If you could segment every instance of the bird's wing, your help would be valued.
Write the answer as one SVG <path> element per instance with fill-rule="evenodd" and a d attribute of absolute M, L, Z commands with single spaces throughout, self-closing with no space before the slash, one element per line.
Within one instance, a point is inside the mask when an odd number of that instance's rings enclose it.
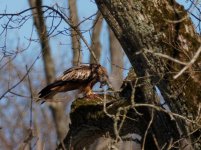
<path fill-rule="evenodd" d="M 62 74 L 64 75 L 60 77 L 60 80 L 65 81 L 83 81 L 88 80 L 91 76 L 92 71 L 91 70 L 89 66 L 85 65 L 81 65 L 81 66 L 74 67 L 67 70 Z"/>

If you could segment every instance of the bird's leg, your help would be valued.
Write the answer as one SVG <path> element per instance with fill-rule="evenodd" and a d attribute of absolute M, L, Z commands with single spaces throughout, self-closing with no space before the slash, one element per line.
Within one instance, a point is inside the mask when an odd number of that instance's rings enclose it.
<path fill-rule="evenodd" d="M 83 96 L 89 99 L 93 99 L 98 98 L 98 95 L 93 92 L 92 89 L 91 85 L 90 84 L 88 85 L 83 87 L 80 91 L 83 93 L 84 93 L 85 96 Z"/>
<path fill-rule="evenodd" d="M 86 97 L 90 98 L 94 98 L 94 97 L 96 94 L 92 92 L 94 91 L 90 90 L 86 92 Z"/>
<path fill-rule="evenodd" d="M 90 90 L 86 92 L 86 97 L 90 99 L 92 99 L 99 98 L 98 94 L 95 94 L 90 88 Z"/>

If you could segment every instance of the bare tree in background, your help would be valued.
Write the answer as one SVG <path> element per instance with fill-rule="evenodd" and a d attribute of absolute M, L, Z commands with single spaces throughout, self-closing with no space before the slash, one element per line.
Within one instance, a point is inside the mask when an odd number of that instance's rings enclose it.
<path fill-rule="evenodd" d="M 112 77 L 111 81 L 113 85 L 114 89 L 118 90 L 122 84 L 123 78 L 123 59 L 124 54 L 122 50 L 122 48 L 119 42 L 116 38 L 112 30 L 108 27 L 109 32 L 110 46 L 111 63 L 111 77 Z"/>
<path fill-rule="evenodd" d="M 96 56 L 98 62 L 100 61 L 101 49 L 100 36 L 102 25 L 103 20 L 102 16 L 100 12 L 98 12 L 96 16 L 96 19 L 94 20 L 93 27 L 91 42 L 91 48 L 94 52 Z M 96 63 L 96 62 L 93 57 L 92 54 L 90 58 L 90 63 Z"/>
<path fill-rule="evenodd" d="M 42 10 L 41 5 L 42 7 L 42 1 L 40 0 L 29 0 L 30 6 L 33 7 L 37 7 L 37 9 L 32 9 L 34 22 L 35 25 L 40 39 L 41 44 L 41 48 L 43 56 L 44 67 L 45 71 L 46 79 L 47 84 L 49 84 L 55 80 L 55 70 L 53 61 L 51 57 L 51 50 L 49 46 L 49 42 L 47 32 Z M 66 127 L 67 122 L 67 118 L 65 114 L 65 107 L 63 104 L 59 103 L 50 103 L 49 105 L 52 112 L 52 113 L 54 120 L 58 138 L 59 142 L 60 141 L 64 138 L 67 132 L 67 125 Z"/>
<path fill-rule="evenodd" d="M 71 29 L 71 38 L 72 42 L 73 58 L 73 65 L 79 65 L 82 59 L 81 54 L 81 50 L 80 37 L 74 29 Z M 77 30 L 79 30 L 79 26 L 78 28 L 77 26 L 79 22 L 78 13 L 77 11 L 76 0 L 68 0 L 69 9 L 70 19 L 71 23 L 75 26 L 76 26 Z"/>

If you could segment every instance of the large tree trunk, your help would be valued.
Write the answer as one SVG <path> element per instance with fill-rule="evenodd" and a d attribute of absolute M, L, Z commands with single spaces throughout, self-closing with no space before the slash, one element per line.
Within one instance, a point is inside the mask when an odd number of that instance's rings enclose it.
<path fill-rule="evenodd" d="M 189 118 L 193 117 L 195 119 L 197 116 L 198 104 L 201 99 L 201 91 L 200 93 L 201 86 L 200 82 L 201 75 L 195 71 L 200 68 L 200 56 L 194 64 L 190 66 L 190 68 L 177 79 L 173 79 L 173 76 L 179 72 L 183 67 L 185 66 L 176 62 L 156 54 L 165 54 L 172 58 L 179 60 L 182 62 L 190 62 L 199 50 L 200 44 L 200 37 L 195 32 L 192 23 L 188 17 L 184 20 L 175 23 L 174 20 L 179 20 L 188 15 L 185 10 L 173 0 L 165 1 L 125 1 L 119 0 L 114 2 L 112 1 L 108 1 L 96 0 L 99 9 L 110 26 L 123 47 L 132 64 L 137 75 L 137 77 L 144 77 L 147 81 L 150 80 L 151 86 L 158 86 L 165 100 L 168 104 L 171 110 L 182 115 L 185 114 Z M 143 90 L 146 101 L 154 101 L 149 93 L 151 88 L 150 88 L 145 85 Z M 183 124 L 179 121 L 177 121 L 180 129 L 179 131 L 179 137 L 186 134 L 186 130 Z M 168 136 L 159 135 L 160 139 L 159 144 L 161 147 L 167 139 Z M 156 123 L 156 128 L 158 127 Z"/>
<path fill-rule="evenodd" d="M 178 147 L 174 149 L 192 149 L 192 147 L 200 149 L 199 134 L 200 122 L 201 122 L 198 111 L 198 105 L 201 101 L 201 86 L 200 82 L 201 76 L 199 72 L 201 62 L 200 49 L 200 37 L 196 34 L 192 24 L 185 10 L 173 0 L 162 0 L 156 1 L 128 0 L 130 1 L 118 0 L 114 1 L 96 0 L 98 8 L 121 44 L 131 63 L 135 72 L 130 72 L 126 82 L 122 86 L 122 90 L 117 101 L 106 104 L 109 114 L 104 111 L 100 112 L 103 106 L 97 102 L 95 106 L 88 106 L 91 104 L 87 102 L 83 104 L 75 102 L 72 108 L 71 117 L 72 123 L 69 133 L 65 140 L 67 147 L 77 149 L 85 147 L 90 143 L 93 143 L 96 138 L 108 134 L 113 140 L 117 141 L 130 133 L 136 133 L 142 136 L 141 144 L 143 149 L 172 149 Z M 158 87 L 166 103 L 163 106 L 155 90 L 156 85 Z M 118 127 L 120 126 L 125 115 L 127 117 L 123 123 L 123 127 L 117 132 Z M 185 67 L 188 69 L 177 77 L 177 73 Z M 103 100 L 111 100 L 111 98 L 103 98 Z M 197 137 L 197 141 L 190 142 Z M 83 118 L 78 120 L 75 118 Z M 189 131 L 197 131 L 191 133 Z"/>
<path fill-rule="evenodd" d="M 48 84 L 52 83 L 55 79 L 55 70 L 53 60 L 51 56 L 51 50 L 49 44 L 48 36 L 47 34 L 45 22 L 43 18 L 43 14 L 41 6 L 42 5 L 42 1 L 40 0 L 29 0 L 30 6 L 33 7 L 37 7 L 37 9 L 32 9 L 34 23 L 36 27 L 41 44 L 41 47 L 42 53 L 46 78 L 46 80 L 47 84 Z M 65 108 L 63 104 L 59 103 L 53 103 L 49 105 L 52 112 L 52 113 L 56 128 L 58 139 L 60 142 L 64 138 L 67 132 L 67 128 L 66 123 L 67 125 L 67 120 L 65 114 Z"/>
<path fill-rule="evenodd" d="M 177 23 L 173 22 L 173 21 L 181 19 L 187 15 L 186 11 L 180 5 L 176 4 L 173 0 L 152 2 L 148 1 L 123 1 L 119 0 L 115 2 L 108 1 L 96 0 L 97 4 L 104 17 L 119 40 L 132 64 L 138 77 L 145 77 L 147 72 L 154 77 L 150 77 L 154 85 L 158 85 L 166 100 L 170 101 L 178 102 L 181 98 L 195 108 L 200 101 L 201 94 L 200 89 L 201 84 L 200 82 L 201 74 L 195 71 L 199 69 L 200 65 L 201 56 L 197 59 L 198 61 L 191 66 L 189 70 L 182 74 L 179 78 L 174 80 L 173 76 L 185 66 L 172 61 L 161 56 L 157 56 L 158 53 L 165 54 L 182 62 L 189 62 L 193 57 L 200 46 L 200 37 L 195 32 L 192 23 L 188 17 L 184 20 Z M 185 87 L 177 88 L 185 82 Z M 190 113 L 195 114 L 195 112 L 186 110 Z M 194 90 L 191 89 L 193 85 Z M 173 20 L 172 22 L 167 20 Z"/>

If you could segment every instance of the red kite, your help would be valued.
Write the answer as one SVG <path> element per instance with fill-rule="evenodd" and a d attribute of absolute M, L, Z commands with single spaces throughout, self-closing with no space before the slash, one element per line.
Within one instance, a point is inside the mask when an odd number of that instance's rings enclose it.
<path fill-rule="evenodd" d="M 108 76 L 107 72 L 105 68 L 98 64 L 91 64 L 89 65 L 82 65 L 74 67 L 71 68 L 65 71 L 62 76 L 61 76 L 52 83 L 48 85 L 39 92 L 39 98 L 42 98 L 47 99 L 51 98 L 56 94 L 60 92 L 65 92 L 78 89 L 80 92 L 85 94 L 85 96 L 89 96 L 93 94 L 92 89 L 94 85 L 98 82 L 100 82 L 100 87 L 104 86 L 104 85 L 108 84 Z"/>

